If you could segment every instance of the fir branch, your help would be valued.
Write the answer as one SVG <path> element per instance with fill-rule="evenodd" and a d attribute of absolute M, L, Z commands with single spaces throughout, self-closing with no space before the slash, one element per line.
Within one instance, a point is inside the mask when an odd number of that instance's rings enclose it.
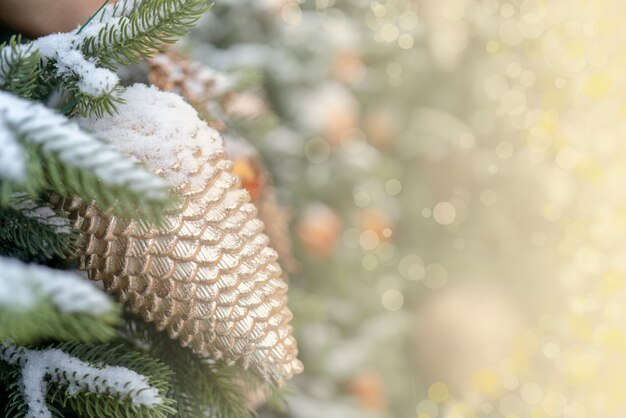
<path fill-rule="evenodd" d="M 120 103 L 119 94 L 119 77 L 110 69 L 98 67 L 94 61 L 84 56 L 79 49 L 81 37 L 74 32 L 67 33 L 56 33 L 38 39 L 33 42 L 33 46 L 37 49 L 46 62 L 45 72 L 54 76 L 55 83 L 61 86 L 66 94 L 69 93 L 84 114 L 93 114 L 100 115 L 106 112 L 112 112 L 115 108 L 115 103 Z"/>
<path fill-rule="evenodd" d="M 4 361 L 0 361 L 0 381 L 4 384 L 3 387 L 6 397 L 1 404 L 4 410 L 4 417 L 29 417 L 29 406 L 26 402 L 23 395 L 23 388 L 20 368 L 14 366 Z M 47 408 L 54 418 L 64 418 L 64 415 L 53 405 L 48 404 Z"/>
<path fill-rule="evenodd" d="M 17 257 L 25 261 L 41 261 L 55 256 L 66 257 L 76 247 L 79 236 L 71 227 L 68 218 L 57 214 L 47 204 L 35 202 L 29 199 L 27 194 L 13 194 L 7 208 L 0 208 L 0 255 Z"/>
<path fill-rule="evenodd" d="M 151 56 L 165 44 L 172 43 L 179 37 L 185 35 L 199 18 L 209 7 L 205 0 L 125 0 L 102 8 L 82 27 L 72 32 L 52 34 L 38 39 L 28 44 L 20 44 L 20 39 L 16 37 L 0 47 L 0 88 L 28 98 L 41 94 L 42 87 L 61 86 L 63 93 L 70 95 L 70 107 L 84 116 L 100 116 L 106 113 L 113 113 L 120 100 L 119 77 L 112 71 L 115 62 L 123 64 L 137 62 L 142 58 Z"/>
<path fill-rule="evenodd" d="M 83 34 L 87 34 L 81 42 L 81 49 L 85 56 L 96 58 L 101 63 L 107 66 L 112 66 L 114 62 L 122 64 L 136 63 L 142 58 L 150 57 L 157 51 L 162 49 L 164 44 L 169 44 L 175 42 L 176 38 L 186 35 L 192 26 L 209 7 L 206 0 L 155 0 L 150 2 L 143 1 L 136 4 L 137 9 L 128 15 L 111 19 L 104 26 L 94 25 L 85 29 Z"/>
<path fill-rule="evenodd" d="M 279 413 L 286 413 L 288 408 L 286 403 L 285 398 L 294 394 L 294 388 L 288 385 L 284 385 L 280 387 L 273 385 L 265 389 L 266 397 L 266 407 L 270 410 L 275 411 Z"/>
<path fill-rule="evenodd" d="M 127 216 L 142 216 L 146 219 L 156 219 L 159 211 L 167 201 L 167 184 L 161 179 L 150 174 L 133 158 L 122 155 L 111 147 L 79 129 L 77 125 L 69 122 L 66 118 L 48 109 L 42 105 L 29 102 L 0 91 L 0 129 L 4 126 L 8 134 L 30 147 L 30 165 L 25 189 L 31 192 L 39 191 L 46 187 L 50 188 L 62 195 L 76 195 L 88 201 L 95 200 L 103 210 L 113 207 L 116 212 Z M 4 181 L 0 186 L 8 184 Z"/>
<path fill-rule="evenodd" d="M 38 51 L 34 48 L 32 44 L 21 44 L 21 36 L 12 36 L 9 41 L 0 45 L 0 89 L 5 90 L 26 98 L 30 98 L 36 95 L 38 81 L 41 74 L 40 57 Z"/>
<path fill-rule="evenodd" d="M 208 417 L 213 418 L 245 418 L 253 416 L 253 411 L 247 406 L 248 404 L 244 391 L 246 385 L 242 378 L 245 374 L 240 372 L 235 366 L 227 366 L 221 363 L 218 368 L 210 368 L 206 367 L 195 371 L 199 384 L 196 390 L 196 397 L 203 401 L 203 405 L 209 405 L 208 413 Z"/>
<path fill-rule="evenodd" d="M 27 309 L 35 304 L 38 297 L 48 299 L 60 311 L 67 314 L 82 313 L 96 316 L 106 314 L 112 310 L 114 305 L 104 293 L 85 280 L 69 273 L 51 269 L 43 266 L 29 265 L 10 258 L 0 257 L 0 286 L 2 286 L 0 293 L 0 306 L 13 310 Z"/>
<path fill-rule="evenodd" d="M 109 69 L 99 68 L 91 61 L 86 59 L 73 44 L 81 38 L 72 33 L 56 33 L 22 44 L 20 36 L 13 36 L 9 41 L 0 46 L 0 89 L 7 91 L 28 99 L 43 96 L 53 88 L 61 86 L 63 93 L 72 95 L 72 101 L 80 105 L 80 110 L 87 114 L 100 114 L 113 111 L 116 103 L 119 103 L 119 80 L 116 74 Z"/>
<path fill-rule="evenodd" d="M 0 339 L 13 341 L 20 344 L 31 344 L 35 342 L 53 339 L 65 341 L 79 341 L 83 342 L 108 341 L 116 335 L 114 327 L 117 323 L 117 308 L 112 309 L 110 313 L 98 317 L 85 314 L 77 314 L 67 315 L 62 313 L 53 305 L 43 299 L 33 309 L 22 311 L 17 311 L 0 308 Z"/>
<path fill-rule="evenodd" d="M 84 116 L 93 116 L 100 118 L 107 114 L 115 114 L 117 105 L 124 102 L 120 97 L 123 90 L 122 86 L 116 85 L 106 94 L 98 96 L 93 96 L 85 93 L 79 88 L 75 76 L 73 78 L 62 80 L 62 85 L 64 94 L 69 96 L 69 108 L 64 113 L 69 116 L 76 114 Z"/>
<path fill-rule="evenodd" d="M 113 327 L 117 322 L 118 310 L 105 294 L 81 278 L 66 272 L 54 270 L 41 266 L 24 264 L 14 259 L 0 257 L 0 341 L 10 340 L 21 343 L 29 343 L 50 338 L 89 341 L 102 341 L 112 338 L 115 334 Z"/>
<path fill-rule="evenodd" d="M 144 349 L 152 356 L 157 358 L 167 364 L 173 372 L 170 396 L 177 401 L 177 418 L 195 418 L 201 416 L 212 418 L 250 418 L 255 414 L 249 409 L 244 391 L 246 386 L 261 384 L 254 375 L 242 371 L 234 366 L 230 366 L 199 357 L 189 349 L 172 343 L 166 333 L 157 331 L 153 325 L 146 323 L 129 312 L 125 312 L 124 327 L 121 331 L 122 338 L 134 349 Z"/>
<path fill-rule="evenodd" d="M 172 407 L 173 401 L 165 396 L 169 386 L 170 370 L 161 363 L 147 356 L 138 353 L 124 352 L 121 348 L 107 345 L 69 344 L 62 344 L 39 350 L 32 350 L 11 345 L 0 346 L 0 359 L 9 364 L 9 369 L 0 374 L 0 378 L 18 380 L 21 385 L 13 386 L 7 411 L 8 416 L 31 416 L 46 417 L 61 416 L 60 411 L 69 409 L 81 417 L 96 418 L 107 417 L 120 418 L 133 417 L 158 418 L 165 417 L 175 412 Z"/>
<path fill-rule="evenodd" d="M 32 201 L 25 193 L 17 193 L 10 197 L 11 199 L 9 208 L 20 213 L 24 217 L 40 224 L 48 227 L 56 233 L 62 235 L 68 235 L 72 232 L 72 228 L 66 214 L 58 214 L 46 203 Z"/>

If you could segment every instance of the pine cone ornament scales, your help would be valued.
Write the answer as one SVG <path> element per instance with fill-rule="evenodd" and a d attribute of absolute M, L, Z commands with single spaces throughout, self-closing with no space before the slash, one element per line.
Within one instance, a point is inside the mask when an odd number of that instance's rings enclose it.
<path fill-rule="evenodd" d="M 269 239 L 263 233 L 263 224 L 256 216 L 258 212 L 236 176 L 231 173 L 232 163 L 226 159 L 220 135 L 199 120 L 195 111 L 178 96 L 141 85 L 135 85 L 127 90 L 117 115 L 83 122 L 119 148 L 143 161 L 153 170 L 171 182 L 180 203 L 166 214 L 164 222 L 158 229 L 145 222 L 124 218 L 99 210 L 94 204 L 77 199 L 59 199 L 56 203 L 69 212 L 76 225 L 87 237 L 81 256 L 81 266 L 93 280 L 102 280 L 107 291 L 130 305 L 133 310 L 199 354 L 238 363 L 278 383 L 301 371 L 302 367 L 297 358 L 297 348 L 289 323 L 292 315 L 287 306 L 287 286 L 282 278 L 276 252 L 269 247 Z"/>

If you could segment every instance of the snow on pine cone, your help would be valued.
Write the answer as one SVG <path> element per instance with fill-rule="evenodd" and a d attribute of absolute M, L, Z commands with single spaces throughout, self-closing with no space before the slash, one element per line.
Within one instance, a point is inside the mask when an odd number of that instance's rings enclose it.
<path fill-rule="evenodd" d="M 82 124 L 122 151 L 134 156 L 171 183 L 173 193 L 180 198 L 179 206 L 166 212 L 164 225 L 157 229 L 147 223 L 112 215 L 111 211 L 102 212 L 92 203 L 75 198 L 58 199 L 57 204 L 69 212 L 76 225 L 87 237 L 80 253 L 81 266 L 93 280 L 102 280 L 107 291 L 126 303 L 147 321 L 154 321 L 158 327 L 198 354 L 237 363 L 279 384 L 302 370 L 296 343 L 289 323 L 293 315 L 287 307 L 287 285 L 282 278 L 276 252 L 272 249 L 249 196 L 231 170 L 232 163 L 226 159 L 221 136 L 198 118 L 196 111 L 179 96 L 137 83 L 126 90 L 117 114 L 99 119 L 81 120 Z"/>

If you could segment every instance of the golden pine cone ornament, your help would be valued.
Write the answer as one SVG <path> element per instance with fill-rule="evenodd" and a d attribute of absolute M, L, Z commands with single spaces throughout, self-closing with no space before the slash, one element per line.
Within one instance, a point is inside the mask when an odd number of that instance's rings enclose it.
<path fill-rule="evenodd" d="M 233 164 L 227 160 L 220 135 L 197 117 L 197 112 L 179 96 L 137 83 L 123 94 L 125 103 L 119 106 L 119 114 L 80 122 L 118 148 L 134 156 L 172 184 L 172 193 L 179 197 L 179 205 L 165 214 L 163 224 L 158 229 L 148 223 L 113 215 L 111 211 L 102 212 L 92 203 L 77 199 L 58 199 L 56 204 L 64 208 L 87 239 L 80 255 L 81 268 L 87 271 L 91 279 L 102 281 L 107 291 L 129 305 L 132 310 L 198 354 L 237 363 L 279 384 L 303 369 L 297 357 L 297 345 L 289 325 L 292 315 L 287 306 L 287 288 L 274 250 L 268 246 L 269 240 L 263 232 L 263 223 L 257 217 L 257 210 L 231 170 Z"/>

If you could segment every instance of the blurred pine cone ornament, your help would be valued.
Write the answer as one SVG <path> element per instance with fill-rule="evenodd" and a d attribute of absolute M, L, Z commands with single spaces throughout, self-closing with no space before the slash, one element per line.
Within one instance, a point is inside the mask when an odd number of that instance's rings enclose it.
<path fill-rule="evenodd" d="M 202 117 L 213 128 L 221 132 L 225 131 L 227 127 L 243 122 L 256 122 L 255 128 L 261 129 L 267 129 L 267 124 L 271 125 L 273 121 L 268 104 L 261 94 L 252 87 L 246 85 L 255 80 L 257 76 L 252 72 L 226 73 L 218 71 L 196 61 L 174 47 L 170 47 L 166 50 L 158 53 L 148 61 L 147 81 L 162 90 L 179 94 L 199 112 Z"/>
<path fill-rule="evenodd" d="M 222 120 L 224 116 L 223 101 L 232 94 L 228 91 L 234 82 L 228 75 L 214 70 L 190 59 L 187 55 L 183 54 L 174 47 L 170 47 L 166 50 L 158 53 L 152 58 L 148 60 L 149 70 L 147 76 L 149 83 L 155 85 L 161 90 L 179 94 L 198 111 L 211 127 L 219 131 L 223 131 L 225 126 Z"/>
<path fill-rule="evenodd" d="M 119 114 L 81 122 L 117 148 L 134 156 L 172 184 L 172 193 L 179 198 L 179 204 L 165 214 L 163 224 L 158 229 L 146 222 L 116 216 L 110 211 L 103 212 L 92 203 L 75 198 L 57 198 L 55 203 L 69 212 L 71 218 L 86 237 L 86 245 L 79 251 L 81 269 L 86 270 L 92 280 L 102 280 L 107 291 L 129 305 L 133 311 L 200 355 L 237 363 L 279 384 L 303 369 L 297 357 L 297 345 L 289 325 L 292 315 L 287 306 L 287 286 L 282 278 L 276 252 L 268 246 L 269 239 L 263 232 L 263 222 L 257 218 L 257 211 L 232 169 L 232 162 L 227 160 L 220 135 L 198 118 L 196 111 L 179 96 L 142 85 L 135 85 L 122 94 L 126 103 L 119 105 Z"/>

